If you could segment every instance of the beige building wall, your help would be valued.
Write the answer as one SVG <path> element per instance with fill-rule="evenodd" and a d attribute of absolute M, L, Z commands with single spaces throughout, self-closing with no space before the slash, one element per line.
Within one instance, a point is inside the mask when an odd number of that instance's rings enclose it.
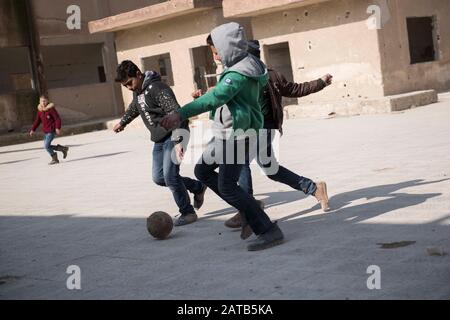
<path fill-rule="evenodd" d="M 48 52 L 47 56 L 43 54 L 44 72 L 47 65 L 49 72 L 47 76 L 55 79 L 54 70 L 61 70 L 56 78 L 59 84 L 53 85 L 51 80 L 49 84 L 49 97 L 61 109 L 60 113 L 65 123 L 74 123 L 85 120 L 117 116 L 123 108 L 120 86 L 114 83 L 114 78 L 117 61 L 114 45 L 114 36 L 110 34 L 102 34 L 90 35 L 87 25 L 89 21 L 110 15 L 109 1 L 99 0 L 61 0 L 57 1 L 47 0 L 32 0 L 36 29 L 39 35 L 39 39 L 42 53 Z M 71 63 L 87 68 L 85 64 L 92 60 L 91 46 L 86 48 L 85 52 L 79 52 L 80 47 L 76 47 L 78 54 L 85 54 L 86 63 L 82 63 L 83 57 L 70 58 L 72 51 L 73 45 L 86 45 L 89 44 L 99 44 L 98 56 L 105 70 L 106 82 L 101 83 L 92 79 L 98 77 L 96 67 L 92 65 L 89 69 L 90 74 L 85 76 L 85 82 L 77 78 L 76 85 L 70 86 L 72 73 L 64 71 L 61 64 L 63 60 L 71 59 Z M 68 17 L 67 8 L 73 4 L 79 5 L 81 13 L 81 29 L 68 30 L 66 23 Z M 51 53 L 52 49 L 55 53 L 67 51 L 67 55 L 55 63 Z M 79 74 L 84 73 L 80 70 Z"/>
<path fill-rule="evenodd" d="M 190 14 L 126 30 L 116 32 L 116 42 L 117 54 L 119 62 L 127 59 L 133 61 L 142 69 L 142 59 L 147 57 L 170 53 L 174 83 L 173 89 L 180 105 L 186 104 L 192 100 L 191 93 L 195 90 L 193 57 L 191 53 L 192 48 L 198 47 L 206 45 L 206 38 L 213 28 L 223 23 L 231 21 L 223 18 L 223 14 L 221 9 L 212 9 L 204 11 Z M 125 106 L 126 108 L 132 100 L 132 94 L 129 90 L 122 88 Z M 251 27 L 247 19 L 232 19 L 245 26 L 249 37 L 251 37 Z"/>
<path fill-rule="evenodd" d="M 38 98 L 37 90 L 32 87 L 32 76 L 29 34 L 29 25 L 33 25 L 36 33 L 36 41 L 41 47 L 41 52 L 48 89 L 51 100 L 56 103 L 65 124 L 75 123 L 86 120 L 117 116 L 123 112 L 123 101 L 119 84 L 114 83 L 115 72 L 117 61 L 113 34 L 89 34 L 87 22 L 162 2 L 166 0 L 44 0 L 0 0 L 0 57 L 7 62 L 0 66 L 0 133 L 20 130 L 31 125 L 35 115 Z M 81 30 L 68 30 L 66 23 L 68 17 L 67 8 L 71 5 L 78 5 L 81 10 Z M 32 5 L 32 20 L 26 15 L 26 1 Z M 103 64 L 106 80 L 96 69 Z"/>
<path fill-rule="evenodd" d="M 373 2 L 368 0 L 337 0 L 299 7 L 258 16 L 252 18 L 252 28 L 255 39 L 259 39 L 262 46 L 288 42 L 289 46 L 294 82 L 303 82 L 316 79 L 327 73 L 334 75 L 334 85 L 321 92 L 300 99 L 301 106 L 308 103 L 318 103 L 330 101 L 335 104 L 344 103 L 354 99 L 369 99 L 384 96 L 383 88 L 377 30 L 370 30 L 367 25 L 367 8 Z M 263 53 L 263 60 L 270 64 L 265 58 Z"/>
<path fill-rule="evenodd" d="M 109 15 L 115 15 L 126 12 L 141 8 L 152 5 L 158 4 L 164 2 L 169 1 L 171 0 L 125 0 L 127 1 L 121 0 L 108 0 L 109 9 L 110 13 Z"/>
<path fill-rule="evenodd" d="M 412 91 L 431 89 L 438 91 L 445 91 L 450 89 L 450 1 L 446 0 L 393 0 L 388 2 L 390 14 L 390 18 L 383 26 L 379 32 L 383 74 L 384 90 L 385 95 L 390 95 Z M 410 57 L 406 17 L 425 17 L 428 16 L 436 16 L 436 36 L 438 52 L 438 60 L 436 61 L 414 64 L 410 65 Z"/>

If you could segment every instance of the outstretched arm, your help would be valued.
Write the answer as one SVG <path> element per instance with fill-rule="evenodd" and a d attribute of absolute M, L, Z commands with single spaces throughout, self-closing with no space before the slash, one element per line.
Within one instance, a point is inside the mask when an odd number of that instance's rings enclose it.
<path fill-rule="evenodd" d="M 113 129 L 116 133 L 123 131 L 128 124 L 132 122 L 135 118 L 139 116 L 139 111 L 136 104 L 133 101 L 129 106 L 125 113 L 120 122 L 115 125 Z"/>
<path fill-rule="evenodd" d="M 331 84 L 332 76 L 328 74 L 316 80 L 308 82 L 300 83 L 296 83 L 287 81 L 283 75 L 275 71 L 271 71 L 271 79 L 274 84 L 279 91 L 281 95 L 285 97 L 296 98 L 306 96 L 313 93 L 320 91 L 328 85 Z"/>
<path fill-rule="evenodd" d="M 163 118 L 161 122 L 162 126 L 168 129 L 178 126 L 181 121 L 195 116 L 200 114 L 214 110 L 230 101 L 235 95 L 239 93 L 242 87 L 243 81 L 246 81 L 246 77 L 234 72 L 232 72 L 227 75 L 210 91 L 178 110 Z"/>
<path fill-rule="evenodd" d="M 181 108 L 178 112 L 180 113 L 182 120 L 187 119 L 200 114 L 214 110 L 230 101 L 235 95 L 239 93 L 242 88 L 242 83 L 246 80 L 244 76 L 233 72 L 225 76 L 213 89 L 202 96 Z"/>

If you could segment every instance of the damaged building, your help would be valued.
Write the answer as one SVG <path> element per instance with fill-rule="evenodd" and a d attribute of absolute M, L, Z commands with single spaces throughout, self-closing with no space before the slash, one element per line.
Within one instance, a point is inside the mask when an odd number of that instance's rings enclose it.
<path fill-rule="evenodd" d="M 330 72 L 334 77 L 334 85 L 319 93 L 304 98 L 286 100 L 287 112 L 293 116 L 320 116 L 332 113 L 347 115 L 396 111 L 415 106 L 431 103 L 437 100 L 437 93 L 450 89 L 450 2 L 443 0 L 241 0 L 206 1 L 195 0 L 171 0 L 90 22 L 89 27 L 93 34 L 114 33 L 118 60 L 132 59 L 143 69 L 153 69 L 161 73 L 164 79 L 174 90 L 181 105 L 191 100 L 190 93 L 198 88 L 204 89 L 215 84 L 214 76 L 218 71 L 205 44 L 205 40 L 210 31 L 216 26 L 229 21 L 237 21 L 246 27 L 248 38 L 259 39 L 262 46 L 262 58 L 269 67 L 279 70 L 290 80 L 301 82 L 312 80 Z M 131 101 L 131 94 L 122 88 L 125 105 Z"/>
<path fill-rule="evenodd" d="M 119 85 L 114 82 L 117 59 L 114 42 L 114 34 L 90 34 L 87 27 L 87 22 L 161 2 L 153 0 L 133 0 L 129 1 L 111 0 L 0 0 L 0 133 L 23 131 L 30 126 L 35 115 L 39 94 L 47 92 L 51 101 L 55 103 L 65 124 L 74 124 L 99 119 L 117 117 L 123 110 L 123 102 Z"/>

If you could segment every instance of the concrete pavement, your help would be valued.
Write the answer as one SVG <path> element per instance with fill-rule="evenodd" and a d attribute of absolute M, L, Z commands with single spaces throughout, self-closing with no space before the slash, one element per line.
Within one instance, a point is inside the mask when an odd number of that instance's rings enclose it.
<path fill-rule="evenodd" d="M 264 201 L 271 218 L 278 221 L 286 237 L 286 244 L 260 252 L 248 252 L 238 232 L 226 229 L 222 223 L 236 212 L 208 190 L 198 223 L 175 229 L 168 240 L 156 241 L 147 234 L 145 218 L 154 211 L 163 210 L 175 217 L 177 209 L 168 190 L 157 186 L 151 182 L 151 145 L 145 128 L 130 128 L 118 135 L 104 131 L 59 138 L 54 142 L 71 146 L 69 157 L 57 166 L 48 166 L 49 159 L 40 142 L 0 147 L 0 299 L 419 299 L 450 299 L 450 94 L 440 95 L 440 103 L 398 113 L 324 119 L 287 120 L 280 148 L 280 162 L 288 168 L 311 179 L 327 181 L 333 212 L 323 215 L 314 199 L 267 179 L 254 167 L 253 176 L 256 197 Z M 67 290 L 67 266 L 78 265 L 81 271 L 81 290 Z M 381 288 L 369 290 L 367 268 L 372 265 L 379 266 Z M 182 173 L 193 177 L 193 164 L 184 164 Z M 201 152 L 201 143 L 193 142 L 189 153 Z M 429 255 L 434 250 L 445 255 Z"/>

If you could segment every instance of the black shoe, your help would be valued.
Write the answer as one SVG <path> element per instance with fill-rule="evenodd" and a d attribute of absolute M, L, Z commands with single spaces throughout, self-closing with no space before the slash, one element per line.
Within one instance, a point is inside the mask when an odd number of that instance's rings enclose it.
<path fill-rule="evenodd" d="M 63 158 L 64 160 L 67 156 L 67 152 L 68 154 L 69 147 L 65 146 L 64 146 L 62 151 L 63 153 Z"/>
<path fill-rule="evenodd" d="M 204 200 L 204 195 L 207 189 L 207 186 L 205 185 L 203 185 L 202 191 L 194 195 L 194 208 L 198 210 L 199 209 L 200 209 L 203 204 Z"/>
<path fill-rule="evenodd" d="M 58 157 L 56 153 L 55 153 L 50 157 L 52 157 L 52 161 L 48 164 L 50 165 L 54 165 L 59 163 Z"/>
<path fill-rule="evenodd" d="M 251 241 L 247 247 L 248 251 L 254 251 L 263 250 L 283 243 L 284 239 L 284 236 L 281 230 L 275 222 L 269 230 L 262 234 L 258 235 L 256 239 Z"/>
<path fill-rule="evenodd" d="M 197 220 L 197 216 L 195 213 L 191 213 L 193 214 L 182 215 L 174 222 L 174 226 L 182 226 L 193 223 L 194 222 Z"/>
<path fill-rule="evenodd" d="M 225 226 L 229 228 L 238 228 L 242 227 L 242 229 L 241 238 L 244 240 L 248 238 L 253 232 L 250 227 L 245 225 L 245 222 L 243 225 L 241 221 L 244 217 L 245 219 L 244 213 L 240 212 L 238 212 L 238 213 L 229 219 L 224 222 Z M 255 200 L 263 211 L 265 206 L 265 205 L 263 201 L 259 200 Z"/>
<path fill-rule="evenodd" d="M 58 144 L 55 149 L 55 150 L 59 151 L 63 153 L 63 158 L 64 160 L 67 156 L 67 152 L 68 154 L 69 147 L 63 146 Z"/>

